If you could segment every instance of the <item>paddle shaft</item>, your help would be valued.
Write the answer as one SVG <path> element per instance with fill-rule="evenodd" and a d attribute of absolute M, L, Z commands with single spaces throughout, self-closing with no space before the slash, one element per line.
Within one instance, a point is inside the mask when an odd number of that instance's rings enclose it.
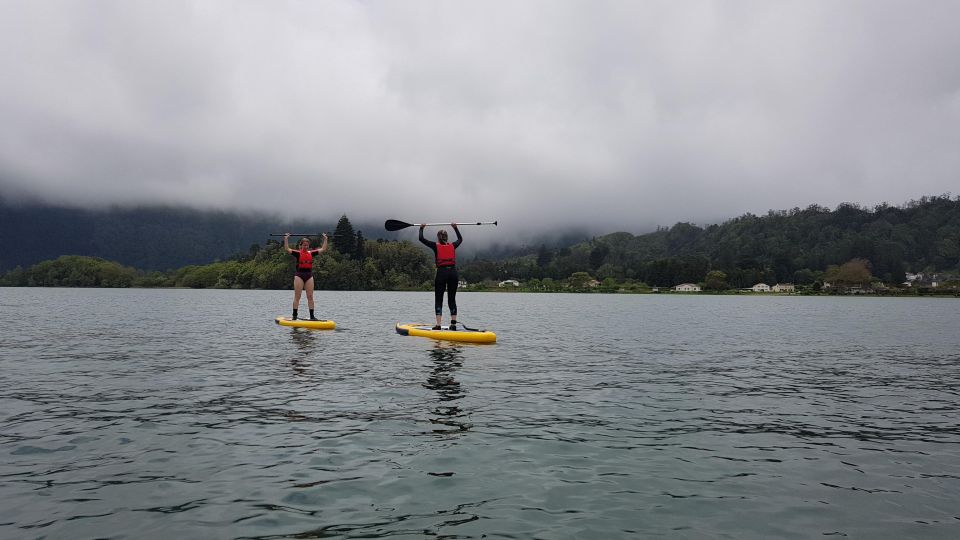
<path fill-rule="evenodd" d="M 402 221 L 390 219 L 385 222 L 385 229 L 389 231 L 395 231 L 410 227 L 431 226 L 441 226 L 454 225 L 458 226 L 465 225 L 488 225 L 486 224 L 498 225 L 497 221 L 480 222 L 438 223 L 407 223 Z"/>
<path fill-rule="evenodd" d="M 428 226 L 442 226 L 455 225 L 459 226 L 468 225 L 481 225 L 490 224 L 497 225 L 496 220 L 491 222 L 468 222 L 446 223 L 435 223 L 413 224 L 410 225 L 414 226 L 421 226 L 419 225 Z"/>
<path fill-rule="evenodd" d="M 308 237 L 315 236 L 322 236 L 324 233 L 290 233 L 290 236 L 304 236 Z M 286 233 L 272 233 L 268 236 L 275 237 L 282 237 L 286 236 Z M 328 237 L 329 236 L 342 236 L 337 234 L 326 233 Z"/>

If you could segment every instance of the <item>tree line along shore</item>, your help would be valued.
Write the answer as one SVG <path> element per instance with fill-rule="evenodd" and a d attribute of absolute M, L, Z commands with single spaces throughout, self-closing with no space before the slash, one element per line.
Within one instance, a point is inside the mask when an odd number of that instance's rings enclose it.
<path fill-rule="evenodd" d="M 270 241 L 263 247 L 233 258 L 204 265 L 192 265 L 165 272 L 146 272 L 111 261 L 94 257 L 68 255 L 41 262 L 26 269 L 16 268 L 0 277 L 0 286 L 17 287 L 46 287 L 284 289 L 292 288 L 292 259 L 278 242 Z M 771 288 L 740 288 L 732 286 L 723 270 L 710 270 L 697 282 L 671 286 L 651 284 L 630 278 L 618 279 L 610 275 L 600 280 L 588 271 L 576 271 L 566 278 L 532 278 L 524 281 L 484 276 L 475 266 L 488 264 L 483 261 L 465 262 L 462 275 L 480 277 L 475 281 L 461 280 L 461 290 L 508 292 L 641 293 L 696 294 L 759 294 L 852 294 L 960 296 L 960 274 L 939 274 L 941 281 L 892 284 L 884 283 L 871 274 L 868 260 L 855 259 L 841 265 L 831 265 L 823 271 L 811 272 L 812 283 L 783 287 L 790 292 L 770 292 Z M 393 291 L 432 290 L 433 263 L 424 249 L 407 241 L 367 241 L 350 254 L 333 249 L 316 258 L 314 273 L 317 290 L 380 290 Z"/>
<path fill-rule="evenodd" d="M 762 217 L 749 214 L 706 228 L 682 222 L 647 234 L 613 233 L 566 246 L 518 247 L 494 257 L 463 257 L 457 262 L 462 286 L 465 290 L 552 292 L 608 292 L 631 293 L 693 291 L 703 293 L 753 293 L 757 284 L 777 285 L 793 294 L 955 294 L 960 280 L 960 197 L 924 197 L 898 207 L 883 204 L 869 209 L 845 203 L 832 210 L 817 206 L 770 212 Z M 14 268 L 0 275 L 0 286 L 126 287 L 167 287 L 245 289 L 291 289 L 293 261 L 277 240 L 273 239 L 252 245 L 244 252 L 206 264 L 191 264 L 163 271 L 140 270 L 107 257 L 68 255 Z M 330 249 L 315 260 L 316 287 L 321 290 L 431 290 L 434 264 L 427 249 L 410 241 L 364 238 L 344 214 L 336 225 Z"/>

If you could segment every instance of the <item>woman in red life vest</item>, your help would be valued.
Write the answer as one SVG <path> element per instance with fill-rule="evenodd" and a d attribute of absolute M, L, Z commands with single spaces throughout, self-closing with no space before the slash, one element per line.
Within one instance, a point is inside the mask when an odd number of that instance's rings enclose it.
<path fill-rule="evenodd" d="M 435 331 L 440 329 L 444 291 L 446 290 L 450 316 L 450 330 L 456 330 L 457 314 L 456 293 L 459 279 L 456 267 L 456 257 L 455 250 L 462 242 L 462 236 L 456 224 L 450 223 L 457 236 L 457 241 L 448 244 L 448 234 L 444 229 L 437 232 L 438 242 L 433 242 L 425 239 L 423 235 L 424 225 L 420 225 L 419 236 L 420 242 L 430 248 L 434 253 L 437 270 L 435 280 L 435 306 L 436 322 Z"/>
<path fill-rule="evenodd" d="M 293 312 L 292 319 L 297 319 L 301 293 L 305 287 L 307 294 L 307 301 L 311 320 L 316 320 L 314 312 L 315 307 L 313 294 L 314 290 L 314 280 L 312 274 L 313 257 L 326 251 L 328 246 L 328 236 L 324 232 L 321 248 L 310 250 L 310 242 L 308 238 L 302 238 L 299 243 L 299 250 L 290 249 L 288 241 L 291 233 L 287 233 L 284 237 L 284 246 L 288 253 L 297 260 L 294 278 L 294 285 L 295 295 L 293 303 Z"/>

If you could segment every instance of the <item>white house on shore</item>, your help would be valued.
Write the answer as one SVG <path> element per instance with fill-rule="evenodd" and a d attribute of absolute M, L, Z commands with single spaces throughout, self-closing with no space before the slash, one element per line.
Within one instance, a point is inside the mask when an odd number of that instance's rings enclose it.
<path fill-rule="evenodd" d="M 770 292 L 772 288 L 768 285 L 764 283 L 759 283 L 754 285 L 751 289 L 754 292 Z"/>
<path fill-rule="evenodd" d="M 779 284 L 779 283 L 770 288 L 774 292 L 795 292 L 795 288 L 794 284 L 790 283 Z"/>
<path fill-rule="evenodd" d="M 695 284 L 688 283 L 684 283 L 678 285 L 674 287 L 674 292 L 700 292 L 701 290 L 700 286 Z"/>
<path fill-rule="evenodd" d="M 508 286 L 519 287 L 520 283 L 516 280 L 510 279 L 499 282 L 498 287 L 503 288 Z"/>
<path fill-rule="evenodd" d="M 906 273 L 906 281 L 902 284 L 907 287 L 920 286 L 931 287 L 935 288 L 939 286 L 940 283 L 944 281 L 943 276 L 936 274 L 930 274 L 918 273 L 916 274 Z"/>

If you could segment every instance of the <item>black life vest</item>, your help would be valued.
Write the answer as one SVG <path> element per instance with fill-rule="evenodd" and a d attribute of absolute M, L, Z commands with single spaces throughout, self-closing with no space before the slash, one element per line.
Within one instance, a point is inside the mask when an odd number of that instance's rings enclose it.
<path fill-rule="evenodd" d="M 436 246 L 437 250 L 436 257 L 436 267 L 444 267 L 455 266 L 456 262 L 455 248 L 452 244 L 446 243 L 438 243 Z"/>

